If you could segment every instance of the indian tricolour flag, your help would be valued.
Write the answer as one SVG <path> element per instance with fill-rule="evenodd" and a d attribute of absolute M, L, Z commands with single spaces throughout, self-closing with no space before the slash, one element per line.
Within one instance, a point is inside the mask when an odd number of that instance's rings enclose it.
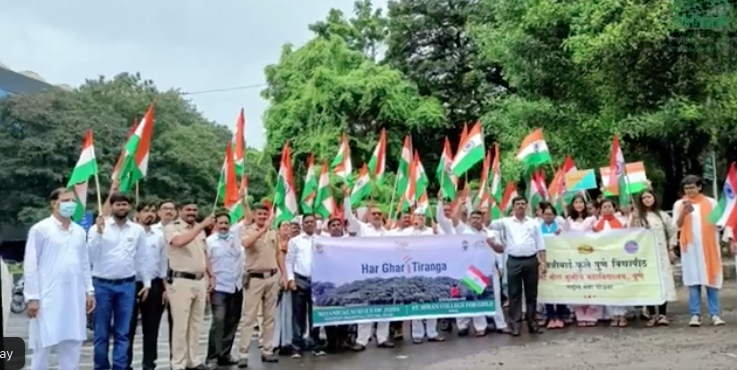
<path fill-rule="evenodd" d="M 386 153 L 387 143 L 386 130 L 383 128 L 380 134 L 379 140 L 375 148 L 371 158 L 368 164 L 370 178 L 380 184 L 381 184 L 383 180 L 383 176 L 385 172 L 386 164 Z"/>
<path fill-rule="evenodd" d="M 476 294 L 482 294 L 486 288 L 490 285 L 490 280 L 479 270 L 474 266 L 470 266 L 464 277 L 460 281 Z"/>
<path fill-rule="evenodd" d="M 449 140 L 446 136 L 443 151 L 436 171 L 436 175 L 442 192 L 442 196 L 452 201 L 455 197 L 458 179 L 453 173 L 451 168 L 453 160 L 453 157 Z"/>
<path fill-rule="evenodd" d="M 371 191 L 371 180 L 368 166 L 364 163 L 361 169 L 358 177 L 350 195 L 351 206 L 355 208 L 360 205 L 361 201 L 370 195 Z"/>
<path fill-rule="evenodd" d="M 513 205 L 512 202 L 513 199 L 518 196 L 518 192 L 514 183 L 510 181 L 506 185 L 504 193 L 502 199 L 501 204 L 502 204 L 501 208 L 504 214 L 504 215 L 508 215 L 511 210 Z"/>
<path fill-rule="evenodd" d="M 307 165 L 307 169 L 303 186 L 301 200 L 301 207 L 305 215 L 306 214 L 314 213 L 315 200 L 318 182 L 315 172 L 314 155 L 310 154 Z"/>
<path fill-rule="evenodd" d="M 93 135 L 91 129 L 86 132 L 81 153 L 77 163 L 74 168 L 67 185 L 68 188 L 73 188 L 76 196 L 77 207 L 72 218 L 73 221 L 78 221 L 84 218 L 87 199 L 88 179 L 98 174 L 98 169 L 93 142 Z"/>
<path fill-rule="evenodd" d="M 231 144 L 226 145 L 225 164 L 223 172 L 224 182 L 224 190 L 222 195 L 223 199 L 223 204 L 228 211 L 230 216 L 231 222 L 235 223 L 240 220 L 244 213 L 239 193 L 238 182 L 236 172 L 236 167 L 233 154 L 233 146 Z"/>
<path fill-rule="evenodd" d="M 409 182 L 409 171 L 413 160 L 412 153 L 412 144 L 410 136 L 406 136 L 404 140 L 399 162 L 398 164 L 395 194 L 404 194 L 407 190 Z M 401 209 L 401 201 L 398 209 Z"/>
<path fill-rule="evenodd" d="M 298 213 L 298 204 L 294 184 L 293 174 L 291 160 L 291 152 L 288 142 L 283 147 L 280 169 L 278 175 L 274 205 L 275 213 L 274 226 L 277 227 L 282 221 L 291 221 Z"/>
<path fill-rule="evenodd" d="M 483 136 L 480 122 L 477 122 L 470 131 L 463 141 L 459 143 L 459 148 L 453 161 L 452 168 L 455 175 L 459 177 L 463 175 L 472 167 L 477 163 L 483 160 L 485 153 Z"/>
<path fill-rule="evenodd" d="M 490 194 L 492 203 L 491 218 L 494 220 L 504 217 L 500 207 L 503 196 L 503 192 L 501 186 L 501 170 L 500 161 L 501 163 L 499 144 L 494 142 L 494 154 L 490 176 L 491 177 L 490 186 Z"/>
<path fill-rule="evenodd" d="M 479 188 L 476 201 L 476 209 L 484 211 L 488 211 L 491 204 L 489 190 L 490 189 L 489 182 L 489 178 L 491 163 L 491 155 L 488 151 L 484 159 L 481 175 Z"/>
<path fill-rule="evenodd" d="M 137 182 L 146 176 L 148 167 L 149 155 L 154 122 L 154 105 L 152 104 L 148 109 L 143 119 L 136 128 L 134 133 L 127 142 L 125 148 L 125 155 L 120 173 L 121 182 L 120 187 L 121 192 L 129 192 Z"/>
<path fill-rule="evenodd" d="M 710 222 L 720 227 L 728 226 L 735 230 L 737 229 L 737 198 L 735 192 L 737 188 L 737 165 L 732 163 L 723 187 L 723 192 L 722 196 L 719 200 L 718 206 L 709 214 L 708 219 Z"/>
<path fill-rule="evenodd" d="M 521 144 L 516 157 L 517 160 L 522 162 L 526 172 L 541 165 L 552 162 L 548 147 L 543 135 L 542 129 L 537 128 L 525 138 L 524 138 Z"/>
<path fill-rule="evenodd" d="M 314 204 L 314 212 L 321 215 L 325 219 L 331 217 L 336 211 L 336 204 L 330 186 L 329 171 L 329 167 L 326 161 L 323 162 L 319 178 Z"/>
<path fill-rule="evenodd" d="M 352 167 L 350 155 L 350 151 L 349 142 L 346 134 L 343 134 L 341 140 L 338 152 L 336 156 L 331 164 L 331 168 L 336 175 L 342 178 L 345 183 L 348 183 L 349 178 L 352 172 Z"/>

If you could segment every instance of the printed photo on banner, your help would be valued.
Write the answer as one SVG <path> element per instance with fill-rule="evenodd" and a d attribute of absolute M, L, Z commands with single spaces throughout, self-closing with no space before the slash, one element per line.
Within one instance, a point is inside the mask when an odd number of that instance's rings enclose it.
<path fill-rule="evenodd" d="M 545 236 L 548 272 L 540 278 L 538 296 L 539 302 L 554 304 L 634 306 L 649 305 L 659 305 L 666 301 L 665 292 L 661 283 L 661 271 L 655 239 L 652 231 L 645 229 L 610 230 L 603 233 L 564 233 L 559 236 Z"/>
<path fill-rule="evenodd" d="M 312 281 L 313 321 L 316 326 L 321 326 L 382 321 L 396 321 L 429 318 L 493 315 L 500 306 L 499 280 L 495 267 L 495 254 L 482 237 L 475 235 L 434 236 L 381 238 L 317 238 L 314 244 L 320 246 L 313 251 L 313 272 Z"/>

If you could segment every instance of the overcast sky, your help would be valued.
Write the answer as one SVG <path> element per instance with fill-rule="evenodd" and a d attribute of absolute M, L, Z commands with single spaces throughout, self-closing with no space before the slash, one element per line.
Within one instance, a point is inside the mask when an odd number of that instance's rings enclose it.
<path fill-rule="evenodd" d="M 282 45 L 286 42 L 301 45 L 312 37 L 306 25 L 325 18 L 330 8 L 339 8 L 348 14 L 353 8 L 353 0 L 148 0 L 109 1 L 91 0 L 0 0 L 0 62 L 17 71 L 32 70 L 51 83 L 78 86 L 87 78 L 95 78 L 100 75 L 112 76 L 120 72 L 140 72 L 144 78 L 151 79 L 162 89 L 177 87 L 186 92 L 206 91 L 264 83 L 264 66 L 278 61 Z M 234 126 L 238 111 L 242 106 L 246 110 L 248 146 L 263 147 L 265 138 L 261 118 L 267 103 L 258 96 L 262 87 L 244 90 L 194 95 L 190 97 L 206 117 L 219 123 Z M 376 0 L 375 5 L 385 7 L 386 0 Z"/>

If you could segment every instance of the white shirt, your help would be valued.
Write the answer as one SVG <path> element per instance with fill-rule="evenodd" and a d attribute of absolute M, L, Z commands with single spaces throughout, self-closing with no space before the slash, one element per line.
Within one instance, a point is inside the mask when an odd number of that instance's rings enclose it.
<path fill-rule="evenodd" d="M 226 293 L 234 293 L 239 290 L 243 289 L 243 279 L 245 267 L 245 250 L 240 246 L 240 241 L 231 231 L 224 240 L 218 233 L 211 235 L 206 239 L 207 249 L 207 257 L 210 263 L 211 270 L 215 278 L 215 291 Z"/>
<path fill-rule="evenodd" d="M 285 259 L 287 278 L 290 282 L 295 279 L 295 273 L 305 277 L 311 277 L 312 267 L 312 252 L 314 237 L 306 234 L 307 233 L 301 233 L 301 234 L 290 239 L 288 243 L 288 248 Z"/>
<path fill-rule="evenodd" d="M 71 340 L 81 342 L 86 340 L 86 326 L 87 318 L 85 306 L 86 297 L 93 292 L 93 288 L 90 271 L 90 264 L 85 232 L 80 225 L 71 222 L 66 230 L 56 218 L 50 217 L 37 223 L 29 230 L 24 257 L 24 294 L 26 301 L 38 300 L 40 307 L 38 316 L 30 321 L 30 330 L 28 344 L 30 349 L 37 350 L 58 344 L 63 341 Z"/>
<path fill-rule="evenodd" d="M 89 259 L 92 265 L 92 276 L 103 279 L 124 279 L 139 275 L 144 286 L 150 289 L 153 269 L 151 262 L 148 258 L 147 250 L 146 233 L 142 226 L 127 219 L 122 227 L 117 225 L 113 217 L 108 217 L 105 221 L 105 225 L 102 235 L 97 231 L 97 227 L 93 226 L 88 233 L 88 243 Z"/>
<path fill-rule="evenodd" d="M 144 227 L 146 246 L 147 244 L 146 250 L 147 258 L 150 264 L 151 270 L 150 279 L 160 278 L 163 279 L 167 278 L 168 262 L 165 245 L 166 245 L 162 232 L 155 231 L 151 226 L 147 232 Z M 143 277 L 141 273 L 136 273 L 136 281 L 143 281 Z"/>
<path fill-rule="evenodd" d="M 505 237 L 505 252 L 508 256 L 517 257 L 530 257 L 545 249 L 541 231 L 538 223 L 534 218 L 526 217 L 521 221 L 515 217 L 504 217 L 504 218 L 492 221 L 489 229 L 502 233 Z"/>
<path fill-rule="evenodd" d="M 348 223 L 348 231 L 352 233 L 356 233 L 356 236 L 365 237 L 377 237 L 384 236 L 388 231 L 383 227 L 375 227 L 371 224 L 365 223 L 360 221 L 353 215 L 349 200 L 344 203 L 344 216 Z"/>
<path fill-rule="evenodd" d="M 432 228 L 425 227 L 421 228 L 417 228 L 413 226 L 398 231 L 397 234 L 399 236 L 411 236 L 430 235 L 434 235 Z"/>

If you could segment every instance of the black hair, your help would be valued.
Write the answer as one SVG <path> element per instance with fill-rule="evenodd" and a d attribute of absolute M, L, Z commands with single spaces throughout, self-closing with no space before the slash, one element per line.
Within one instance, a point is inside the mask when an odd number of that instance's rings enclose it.
<path fill-rule="evenodd" d="M 604 199 L 599 202 L 600 209 L 603 205 L 607 203 L 611 204 L 615 211 L 615 213 L 619 209 L 617 204 L 614 200 L 607 198 Z"/>
<path fill-rule="evenodd" d="M 511 204 L 513 205 L 518 202 L 520 201 L 524 201 L 526 205 L 527 203 L 527 199 L 519 194 L 512 199 Z"/>
<path fill-rule="evenodd" d="M 703 181 L 701 177 L 694 175 L 687 175 L 682 179 L 681 184 L 681 191 L 683 192 L 686 185 L 695 185 L 699 187 L 703 188 Z"/>
<path fill-rule="evenodd" d="M 553 205 L 550 202 L 546 201 L 542 201 L 538 204 L 538 208 L 543 212 L 544 212 L 548 209 L 550 209 L 555 216 L 557 216 L 557 211 Z"/>
<path fill-rule="evenodd" d="M 585 197 L 581 194 L 577 194 L 572 198 L 568 208 L 568 215 L 572 220 L 585 219 L 589 216 L 588 211 L 586 208 L 586 204 Z M 580 213 L 575 209 L 574 204 L 576 200 L 580 200 L 585 204 L 583 209 Z"/>
<path fill-rule="evenodd" d="M 157 208 L 157 206 L 156 202 L 148 200 L 146 200 L 139 202 L 139 203 L 136 207 L 136 211 L 139 212 L 143 211 L 146 208 L 153 208 L 154 212 Z"/>
<path fill-rule="evenodd" d="M 215 214 L 215 218 L 216 220 L 220 218 L 221 217 L 226 217 L 230 222 L 230 217 L 229 213 L 228 213 L 224 211 L 219 211 Z"/>
<path fill-rule="evenodd" d="M 177 207 L 177 205 L 175 201 L 171 199 L 164 199 L 158 203 L 158 207 L 156 208 L 161 208 L 164 204 L 171 203 L 176 209 Z"/>
<path fill-rule="evenodd" d="M 339 218 L 335 217 L 331 217 L 328 222 L 328 226 L 332 225 L 333 223 L 338 222 L 342 227 L 343 223 L 342 220 Z"/>
<path fill-rule="evenodd" d="M 482 212 L 478 210 L 475 210 L 470 213 L 471 216 L 476 216 L 483 217 L 483 213 Z"/>
<path fill-rule="evenodd" d="M 307 213 L 307 214 L 302 215 L 302 221 L 304 222 L 306 218 L 311 217 L 314 219 L 312 220 L 316 220 L 315 214 L 311 213 Z"/>
<path fill-rule="evenodd" d="M 269 210 L 267 206 L 263 203 L 259 202 L 260 203 L 255 203 L 253 207 L 254 210 L 263 210 L 267 211 Z"/>
<path fill-rule="evenodd" d="M 185 199 L 187 200 L 180 201 L 177 205 L 177 209 L 182 209 L 186 206 L 190 205 L 194 205 L 197 206 L 197 202 L 191 199 Z"/>
<path fill-rule="evenodd" d="M 129 205 L 132 203 L 130 197 L 122 193 L 114 193 L 110 195 L 109 200 L 109 201 L 111 205 L 117 203 L 128 203 Z"/>
<path fill-rule="evenodd" d="M 656 215 L 662 220 L 660 204 L 658 198 L 653 190 L 646 189 L 641 192 L 635 197 L 635 206 L 637 210 L 638 220 L 643 226 L 650 226 L 646 216 L 648 211 L 652 212 Z M 642 200 L 643 194 L 648 194 L 652 195 L 653 199 L 653 205 L 650 207 L 645 206 Z"/>
<path fill-rule="evenodd" d="M 58 201 L 59 197 L 64 194 L 68 193 L 73 191 L 71 189 L 67 188 L 60 187 L 60 188 L 53 189 L 48 198 L 49 202 L 53 201 Z"/>

